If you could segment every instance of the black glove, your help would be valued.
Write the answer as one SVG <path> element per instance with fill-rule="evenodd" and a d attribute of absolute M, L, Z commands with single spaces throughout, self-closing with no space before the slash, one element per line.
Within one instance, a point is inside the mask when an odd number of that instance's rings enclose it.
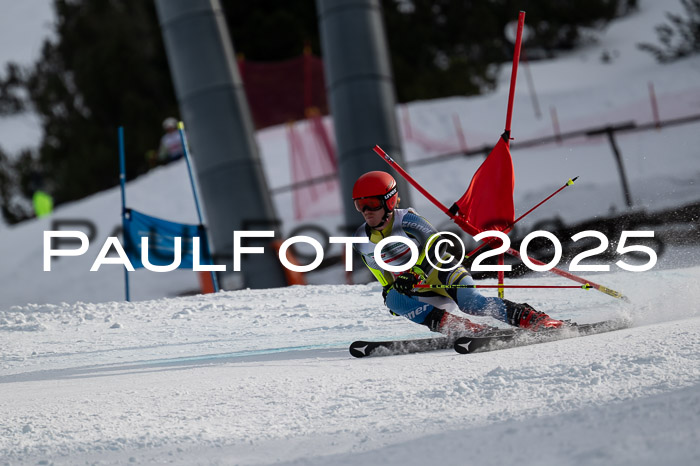
<path fill-rule="evenodd" d="M 407 271 L 402 274 L 395 279 L 394 284 L 394 289 L 400 293 L 408 295 L 412 292 L 414 286 L 420 282 L 420 277 L 415 273 L 411 271 Z"/>

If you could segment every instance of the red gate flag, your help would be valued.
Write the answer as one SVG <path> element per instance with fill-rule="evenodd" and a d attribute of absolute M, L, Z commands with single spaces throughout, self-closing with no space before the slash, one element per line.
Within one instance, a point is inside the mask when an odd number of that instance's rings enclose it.
<path fill-rule="evenodd" d="M 514 171 L 508 141 L 508 134 L 506 131 L 501 137 L 496 145 L 474 175 L 466 192 L 450 209 L 453 214 L 460 217 L 480 231 L 493 230 L 505 230 L 512 225 L 514 218 L 514 205 L 513 201 L 514 181 Z"/>

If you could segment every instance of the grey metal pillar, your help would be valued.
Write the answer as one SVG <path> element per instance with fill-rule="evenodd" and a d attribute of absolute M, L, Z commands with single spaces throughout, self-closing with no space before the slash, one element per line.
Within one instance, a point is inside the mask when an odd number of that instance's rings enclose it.
<path fill-rule="evenodd" d="M 218 264 L 226 263 L 229 271 L 232 267 L 233 230 L 277 230 L 275 210 L 270 198 L 254 136 L 254 127 L 237 66 L 233 47 L 219 0 L 155 0 L 156 6 L 174 86 L 192 150 L 199 188 L 204 205 L 214 255 L 219 258 Z M 267 254 L 243 255 L 242 272 L 237 281 L 245 286 L 256 288 L 281 286 L 285 284 L 283 269 L 267 240 L 244 240 L 244 246 L 266 246 Z"/>
<path fill-rule="evenodd" d="M 355 211 L 351 198 L 352 187 L 357 178 L 367 171 L 378 170 L 391 172 L 398 182 L 402 207 L 410 204 L 408 184 L 389 167 L 373 150 L 374 145 L 379 145 L 398 162 L 402 164 L 403 157 L 395 111 L 396 101 L 393 78 L 379 0 L 316 0 L 329 101 L 334 123 L 338 152 L 340 177 L 346 225 L 352 230 L 362 222 L 362 217 Z"/>

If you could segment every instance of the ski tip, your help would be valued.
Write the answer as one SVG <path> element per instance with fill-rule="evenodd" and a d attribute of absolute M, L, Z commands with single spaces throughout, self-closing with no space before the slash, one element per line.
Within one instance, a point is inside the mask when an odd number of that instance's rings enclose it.
<path fill-rule="evenodd" d="M 349 351 L 352 356 L 356 358 L 362 358 L 370 355 L 371 351 L 370 342 L 362 341 L 355 341 L 349 346 Z"/>
<path fill-rule="evenodd" d="M 472 339 L 467 337 L 463 337 L 457 339 L 454 344 L 454 350 L 461 354 L 467 354 L 471 353 L 471 349 Z"/>

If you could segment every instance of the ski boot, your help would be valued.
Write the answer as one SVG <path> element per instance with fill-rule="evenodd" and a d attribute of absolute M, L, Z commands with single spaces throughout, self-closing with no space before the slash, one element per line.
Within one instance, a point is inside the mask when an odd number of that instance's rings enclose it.
<path fill-rule="evenodd" d="M 478 336 L 498 330 L 496 327 L 475 323 L 464 317 L 445 312 L 437 325 L 435 330 L 450 337 L 463 336 L 463 335 Z"/>
<path fill-rule="evenodd" d="M 506 304 L 508 323 L 518 327 L 535 331 L 539 331 L 545 329 L 556 329 L 571 325 L 569 322 L 554 319 L 542 312 L 536 310 L 526 303 L 515 303 L 504 299 Z"/>

